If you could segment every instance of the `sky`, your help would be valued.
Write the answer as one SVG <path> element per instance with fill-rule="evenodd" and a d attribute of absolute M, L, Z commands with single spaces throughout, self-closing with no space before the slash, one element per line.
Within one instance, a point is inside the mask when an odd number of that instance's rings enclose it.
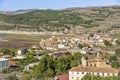
<path fill-rule="evenodd" d="M 97 6 L 103 6 L 116 5 L 120 5 L 120 0 L 0 0 L 0 11 L 13 11 L 23 9 L 21 10 L 26 9 L 61 9 L 73 7 L 82 7 Z"/>

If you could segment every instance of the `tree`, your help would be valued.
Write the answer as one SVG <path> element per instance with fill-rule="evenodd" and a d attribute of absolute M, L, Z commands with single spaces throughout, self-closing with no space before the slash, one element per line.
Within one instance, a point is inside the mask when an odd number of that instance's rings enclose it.
<path fill-rule="evenodd" d="M 115 56 L 111 56 L 109 60 L 111 64 L 112 67 L 114 68 L 118 68 L 119 66 L 119 62 L 117 56 L 113 55 Z"/>
<path fill-rule="evenodd" d="M 45 75 L 49 77 L 53 77 L 54 74 L 55 76 L 55 72 L 50 68 L 49 67 L 45 73 Z"/>
<path fill-rule="evenodd" d="M 24 76 L 22 80 L 31 80 L 31 76 L 27 75 L 25 76 Z"/>
<path fill-rule="evenodd" d="M 2 48 L 1 47 L 0 52 L 1 52 L 6 55 L 10 55 L 15 56 L 16 52 L 15 54 L 15 50 L 12 49 Z"/>
<path fill-rule="evenodd" d="M 120 40 L 117 40 L 115 41 L 117 45 L 120 45 Z"/>
<path fill-rule="evenodd" d="M 109 60 L 110 62 L 115 61 L 117 61 L 117 57 L 114 55 L 112 56 L 111 56 Z"/>
<path fill-rule="evenodd" d="M 71 54 L 61 57 L 55 58 L 50 56 L 46 56 L 41 59 L 40 58 L 39 65 L 33 68 L 33 74 L 34 78 L 35 78 L 38 79 L 36 78 L 46 77 L 50 77 L 54 76 L 58 74 L 68 74 L 69 69 L 76 66 L 80 63 L 81 63 L 80 60 L 83 55 L 79 53 L 74 54 L 76 55 L 71 55 Z"/>
<path fill-rule="evenodd" d="M 7 69 L 3 69 L 2 72 L 3 73 L 10 73 L 11 71 L 11 69 L 9 68 L 5 68 Z"/>
<path fill-rule="evenodd" d="M 84 54 L 82 54 L 78 52 L 74 54 L 73 59 L 77 61 L 79 65 L 81 63 L 81 59 L 83 55 Z"/>
<path fill-rule="evenodd" d="M 91 76 L 90 75 L 86 75 L 81 79 L 84 80 L 91 80 Z"/>
<path fill-rule="evenodd" d="M 71 60 L 71 65 L 69 66 L 74 67 L 78 65 L 78 61 L 74 60 L 72 62 Z"/>
<path fill-rule="evenodd" d="M 105 40 L 104 41 L 105 46 L 112 46 L 112 45 L 109 41 Z"/>
<path fill-rule="evenodd" d="M 117 61 L 113 61 L 112 63 L 112 67 L 115 68 L 119 68 L 119 62 Z"/>
<path fill-rule="evenodd" d="M 80 49 L 84 48 L 83 47 L 83 46 L 80 42 L 78 45 L 79 50 Z"/>
<path fill-rule="evenodd" d="M 119 48 L 115 50 L 115 54 L 118 56 L 120 56 L 120 48 Z"/>
<path fill-rule="evenodd" d="M 94 35 L 94 33 L 90 33 L 89 36 L 89 37 L 93 37 Z"/>
<path fill-rule="evenodd" d="M 18 78 L 14 75 L 9 75 L 7 78 L 7 80 L 18 80 Z"/>

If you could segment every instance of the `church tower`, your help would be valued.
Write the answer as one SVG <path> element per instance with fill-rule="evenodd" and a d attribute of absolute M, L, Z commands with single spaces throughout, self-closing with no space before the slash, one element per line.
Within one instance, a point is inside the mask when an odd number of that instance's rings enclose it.
<path fill-rule="evenodd" d="M 81 61 L 83 66 L 87 66 L 87 62 L 85 58 L 83 57 L 82 56 Z"/>

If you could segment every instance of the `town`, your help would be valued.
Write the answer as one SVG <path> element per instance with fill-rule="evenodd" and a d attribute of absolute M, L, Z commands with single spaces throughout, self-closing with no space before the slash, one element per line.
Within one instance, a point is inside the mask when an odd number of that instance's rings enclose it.
<path fill-rule="evenodd" d="M 54 80 L 52 79 L 59 80 L 86 80 L 85 77 L 87 78 L 86 74 L 87 75 L 92 75 L 108 77 L 112 76 L 116 76 L 115 79 L 116 80 L 117 80 L 117 76 L 119 75 L 119 56 L 120 48 L 117 47 L 115 47 L 120 45 L 120 41 L 119 39 L 110 37 L 109 34 L 94 34 L 90 33 L 92 34 L 85 34 L 73 36 L 54 35 L 49 38 L 41 39 L 37 45 L 34 45 L 29 47 L 17 49 L 15 50 L 4 48 L 0 50 L 0 60 L 1 66 L 0 68 L 2 73 L 1 74 L 0 79 L 6 80 L 9 77 L 14 77 L 11 79 L 17 78 L 14 80 L 18 79 L 19 80 L 38 80 L 36 79 L 45 80 Z"/>
<path fill-rule="evenodd" d="M 0 0 L 0 80 L 120 80 L 120 0 Z"/>

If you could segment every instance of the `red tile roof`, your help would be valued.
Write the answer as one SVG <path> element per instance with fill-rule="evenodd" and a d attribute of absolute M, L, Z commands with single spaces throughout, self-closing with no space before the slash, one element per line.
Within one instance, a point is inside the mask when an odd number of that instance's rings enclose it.
<path fill-rule="evenodd" d="M 81 65 L 77 67 L 73 67 L 70 71 L 83 72 L 93 72 L 106 73 L 119 73 L 120 71 L 119 69 L 109 68 L 101 68 L 95 67 L 83 66 Z"/>
<path fill-rule="evenodd" d="M 58 78 L 60 80 L 69 80 L 69 75 L 57 75 L 56 78 Z"/>
<path fill-rule="evenodd" d="M 9 61 L 10 65 L 16 65 L 15 61 Z"/>

